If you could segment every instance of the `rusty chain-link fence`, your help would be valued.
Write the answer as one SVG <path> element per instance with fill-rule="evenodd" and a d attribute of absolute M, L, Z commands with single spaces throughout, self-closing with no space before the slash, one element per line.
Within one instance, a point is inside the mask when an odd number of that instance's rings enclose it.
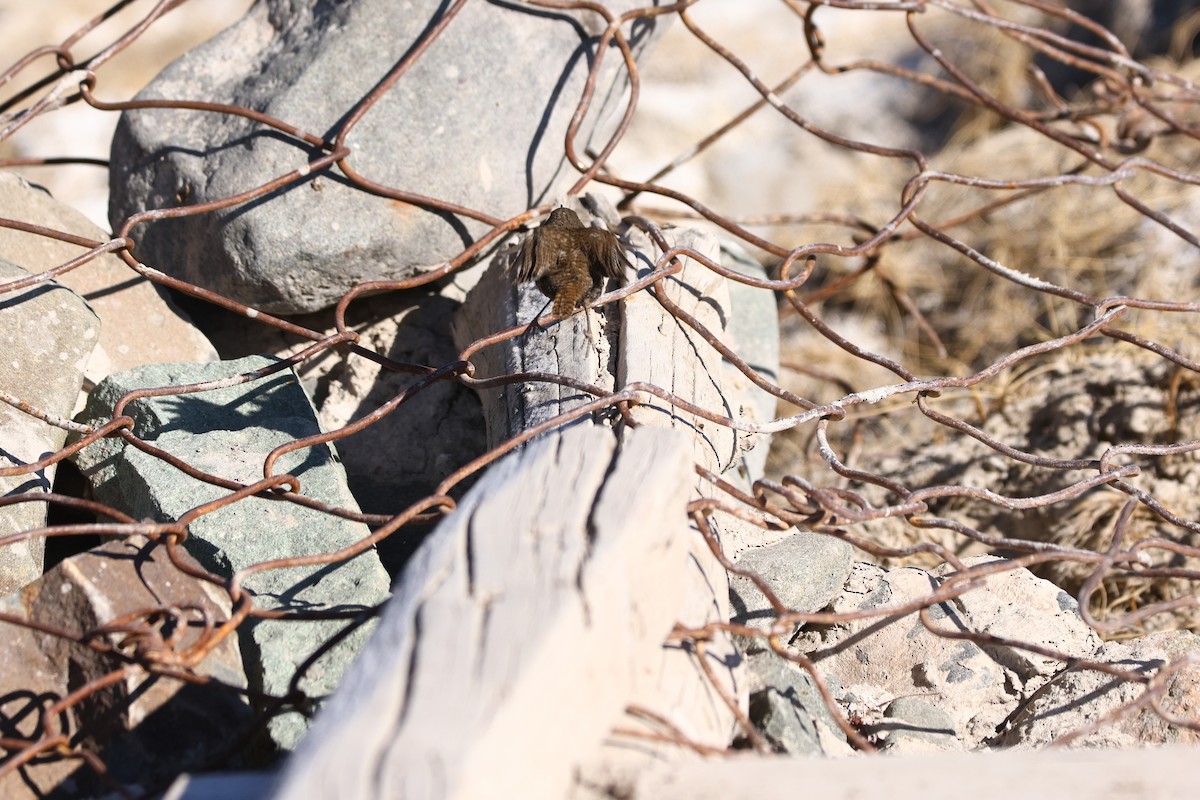
<path fill-rule="evenodd" d="M 936 635 L 1031 652 L 1071 669 L 1099 671 L 1141 690 L 1063 742 L 1147 712 L 1178 730 L 1200 730 L 1195 708 L 1170 699 L 1171 680 L 1196 668 L 1197 651 L 1180 651 L 1153 671 L 1081 659 L 1041 642 L 941 626 L 932 612 L 994 574 L 1030 568 L 1073 594 L 1085 621 L 1104 638 L 1120 639 L 1196 626 L 1200 517 L 1195 469 L 1200 393 L 1197 206 L 1200 100 L 1190 48 L 1198 16 L 1170 19 L 1157 48 L 1137 52 L 1097 22 L 1050 0 L 921 0 L 882 2 L 784 0 L 773 9 L 792 47 L 768 54 L 704 18 L 709 0 L 656 5 L 615 17 L 600 4 L 535 0 L 528 6 L 598 15 L 609 27 L 593 45 L 591 71 L 622 63 L 631 88 L 615 134 L 591 149 L 559 142 L 579 176 L 569 194 L 600 191 L 651 234 L 664 224 L 703 226 L 740 245 L 767 267 L 769 278 L 722 273 L 777 300 L 782 346 L 778 381 L 750 368 L 757 354 L 729 351 L 723 357 L 778 402 L 773 420 L 738 422 L 713 409 L 690 409 L 714 423 L 774 436 L 765 475 L 749 488 L 703 471 L 715 494 L 686 509 L 698 534 L 710 538 L 711 518 L 732 514 L 763 528 L 798 527 L 843 539 L 882 566 L 950 564 L 958 570 L 919 599 L 885 611 L 793 613 L 760 581 L 779 618 L 774 628 L 719 624 L 673 634 L 698 648 L 719 628 L 749 637 L 818 675 L 812 659 L 787 644 L 791 627 L 833 625 L 920 609 L 922 623 Z M 0 225 L 77 245 L 80 255 L 51 270 L 0 286 L 3 298 L 114 253 L 136 274 L 190 299 L 189 310 L 215 306 L 310 343 L 276 365 L 240 377 L 247 382 L 336 351 L 415 378 L 405 390 L 328 434 L 295 440 L 262 464 L 264 479 L 246 486 L 205 472 L 136 437 L 125 409 L 143 397 L 217 389 L 203 384 L 133 392 L 120 399 L 111 421 L 92 428 L 33 407 L 6 391 L 2 399 L 30 416 L 72 432 L 72 444 L 33 463 L 0 469 L 0 476 L 32 475 L 110 436 L 224 490 L 224 496 L 170 522 L 148 523 L 80 495 L 34 492 L 7 495 L 0 510 L 27 502 L 76 509 L 95 518 L 8 535 L 3 545 L 34 538 L 141 535 L 159 543 L 180 573 L 226 592 L 234 612 L 223 619 L 181 608 L 146 607 L 95 630 L 35 629 L 94 649 L 111 660 L 111 671 L 6 715 L 4 774 L 49 760 L 78 760 L 103 775 L 106 764 L 71 725 L 70 708 L 133 674 L 204 684 L 193 667 L 256 615 L 301 621 L 312 613 L 264 611 L 241 586 L 249 574 L 295 566 L 294 558 L 265 562 L 233 574 L 213 574 L 180 557 L 180 543 L 195 519 L 255 494 L 368 524 L 370 537 L 306 563 L 342 562 L 390 537 L 420 533 L 453 511 L 463 483 L 530 438 L 531 430 L 456 468 L 400 514 L 365 513 L 320 503 L 272 467 L 276 457 L 368 429 L 441 382 L 476 383 L 470 353 L 522 336 L 525 326 L 498 332 L 446 364 L 401 363 L 361 343 L 346 314 L 368 294 L 409 292 L 463 269 L 550 208 L 481 210 L 422 195 L 417 187 L 380 185 L 355 171 L 350 132 L 471 3 L 452 2 L 407 59 L 379 67 L 379 85 L 324 136 L 235 104 L 113 98 L 104 89 L 109 59 L 153 33 L 161 15 L 202 13 L 199 3 L 164 0 L 103 43 L 88 33 L 129 4 L 117 3 L 58 44 L 30 43 L 3 71 L 2 139 L 19 142 L 26 124 L 79 103 L 110 113 L 148 107 L 241 116 L 312 153 L 273 180 L 220 200 L 147 210 L 114 223 L 111 239 L 96 241 L 7 218 Z M 482 222 L 490 229 L 441 265 L 411 279 L 360 284 L 344 292 L 330 332 L 260 311 L 177 278 L 138 255 L 138 235 L 161 220 L 254 203 L 323 172 L 367 192 Z M 810 117 L 811 90 L 866 75 L 904 108 L 878 107 L 851 123 Z M 663 88 L 690 69 L 738 92 L 719 104 L 664 99 Z M 626 39 L 640 19 L 672 22 L 671 37 L 639 65 Z M 834 718 L 856 749 L 874 749 L 863 721 L 817 679 Z M 644 154 L 628 150 L 655 137 L 677 149 L 660 170 L 638 173 Z M 257 700 L 260 719 L 305 703 L 300 692 Z M 647 395 L 642 389 L 599 393 L 594 405 L 622 409 Z M 650 279 L 602 296 L 601 305 L 653 288 Z M 891 43 L 876 57 L 854 37 L 857 29 Z M 555 381 L 555 375 L 510 374 L 489 385 Z M 777 157 L 764 171 L 737 156 L 758 150 Z M 805 148 L 771 150 L 782 126 Z M 652 278 L 668 276 L 677 253 L 665 253 Z M 846 168 L 822 186 L 818 162 Z M 746 741 L 771 748 L 746 718 Z M 581 117 L 593 103 L 590 84 L 578 100 Z M 767 171 L 779 173 L 774 188 L 754 183 Z M 36 181 L 38 165 L 10 158 Z M 5 613 L 7 626 L 35 624 Z M 664 719 L 654 736 L 673 738 Z M 1007 561 L 966 561 L 990 553 Z"/>

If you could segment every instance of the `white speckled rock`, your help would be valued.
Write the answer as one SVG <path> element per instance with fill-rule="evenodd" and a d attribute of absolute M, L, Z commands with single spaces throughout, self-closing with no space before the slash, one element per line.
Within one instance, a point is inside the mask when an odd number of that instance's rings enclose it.
<path fill-rule="evenodd" d="M 99 320 L 85 301 L 69 290 L 51 281 L 0 296 L 0 389 L 39 410 L 68 419 L 71 414 L 84 378 L 84 371 L 99 337 Z M 32 463 L 62 447 L 68 431 L 37 419 L 8 404 L 0 403 L 0 467 Z M 0 549 L 0 595 L 10 593 L 42 575 L 45 540 L 38 538 Z M 38 502 L 26 502 L 0 508 L 0 537 L 46 525 L 46 504 Z M 0 478 L 0 492 L 5 496 L 50 490 L 55 470 L 54 466 L 32 474 Z M 26 271 L 0 258 L 0 284 L 29 275 Z"/>
<path fill-rule="evenodd" d="M 55 279 L 87 300 L 101 322 L 98 346 L 87 366 L 86 378 L 94 385 L 109 374 L 149 363 L 198 362 L 217 360 L 217 353 L 205 337 L 170 300 L 167 294 L 133 271 L 114 254 L 104 254 Z M 58 201 L 44 190 L 12 173 L 0 173 L 0 217 L 21 220 L 101 242 L 110 238 L 74 208 Z M 0 256 L 34 273 L 58 266 L 82 254 L 85 248 L 60 240 L 0 226 Z"/>

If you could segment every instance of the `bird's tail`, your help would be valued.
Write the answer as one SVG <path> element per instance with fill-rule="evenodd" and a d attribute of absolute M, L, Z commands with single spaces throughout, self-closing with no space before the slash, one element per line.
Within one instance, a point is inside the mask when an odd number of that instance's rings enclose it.
<path fill-rule="evenodd" d="M 563 319 L 573 313 L 579 301 L 584 295 L 589 286 L 586 280 L 570 280 L 560 285 L 554 297 L 552 310 L 555 315 Z"/>

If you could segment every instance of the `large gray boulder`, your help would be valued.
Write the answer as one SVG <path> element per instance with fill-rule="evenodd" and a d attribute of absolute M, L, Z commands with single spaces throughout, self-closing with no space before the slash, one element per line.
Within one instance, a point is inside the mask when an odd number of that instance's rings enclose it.
<path fill-rule="evenodd" d="M 604 19 L 594 12 L 536 9 L 503 2 L 468 4 L 394 86 L 366 113 L 348 138 L 350 167 L 377 184 L 457 203 L 503 219 L 564 192 L 579 174 L 564 161 L 564 136 L 580 98 Z M 135 227 L 136 254 L 151 266 L 273 313 L 302 312 L 328 307 L 353 284 L 367 280 L 405 278 L 457 254 L 489 226 L 468 218 L 429 210 L 357 188 L 336 171 L 308 177 L 264 199 L 215 212 Z M 314 4 L 308 0 L 259 0 L 239 23 L 170 65 L 139 95 L 139 99 L 206 100 L 246 106 L 332 140 L 349 115 L 445 12 L 446 2 L 374 0 Z M 300 168 L 315 156 L 313 147 L 233 114 L 154 109 L 124 113 L 112 144 L 110 219 L 115 230 L 139 210 L 195 204 L 228 197 Z M 611 131 L 627 75 L 618 51 L 610 50 L 575 148 L 580 154 L 594 134 Z M 630 38 L 640 53 L 656 28 L 652 22 L 635 26 Z M 615 0 L 604 5 L 618 14 L 641 3 Z"/>
<path fill-rule="evenodd" d="M 123 410 L 136 421 L 132 431 L 140 438 L 205 472 L 247 484 L 262 478 L 264 457 L 278 446 L 320 431 L 313 408 L 291 368 L 255 380 L 200 393 L 138 399 Z M 335 552 L 370 535 L 366 525 L 282 500 L 248 497 L 192 520 L 184 547 L 209 571 L 224 576 L 275 559 Z M 228 495 L 231 491 L 191 477 L 164 460 L 111 437 L 79 451 L 74 460 L 91 483 L 96 498 L 137 518 L 171 522 L 200 505 Z M 389 578 L 373 548 L 348 561 L 258 572 L 245 580 L 258 608 L 310 611 L 353 610 L 376 605 L 388 597 Z M 295 622 L 271 620 L 243 622 L 240 641 L 250 689 L 285 696 L 300 665 L 348 624 L 344 619 Z M 115 402 L 134 388 L 174 386 L 228 378 L 276 363 L 277 359 L 255 356 L 234 361 L 180 365 L 152 365 L 112 375 L 96 388 L 79 419 L 94 426 L 111 418 Z M 334 451 L 326 444 L 285 455 L 275 469 L 299 477 L 304 495 L 337 507 L 358 510 Z M 333 647 L 307 673 L 299 687 L 314 699 L 330 693 L 368 635 L 366 625 Z M 306 728 L 306 720 L 297 712 L 273 718 L 269 729 L 275 745 L 292 747 Z"/>

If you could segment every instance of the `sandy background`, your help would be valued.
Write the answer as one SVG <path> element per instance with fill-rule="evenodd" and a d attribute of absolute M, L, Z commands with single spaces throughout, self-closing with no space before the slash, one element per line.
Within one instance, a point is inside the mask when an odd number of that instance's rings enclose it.
<path fill-rule="evenodd" d="M 172 60 L 237 20 L 250 5 L 252 0 L 193 0 L 164 15 L 142 37 L 100 69 L 97 95 L 106 100 L 129 99 Z M 118 115 L 114 112 L 99 112 L 80 102 L 39 117 L 0 145 L 0 157 L 81 157 L 106 159 Z M 106 0 L 56 0 L 48 5 L 21 0 L 0 0 L 0 62 L 4 69 L 35 48 L 62 42 L 90 19 L 105 12 L 112 4 Z M 25 177 L 50 189 L 56 197 L 84 212 L 91 219 L 107 231 L 107 172 L 101 167 L 70 166 L 65 168 L 32 167 L 19 170 Z M 152 10 L 157 3 L 150 0 L 136 1 L 86 35 L 72 50 L 79 62 L 91 57 Z M 50 56 L 33 63 L 0 90 L 0 97 L 6 98 L 47 73 L 53 63 Z"/>
<path fill-rule="evenodd" d="M 630 178 L 646 178 L 686 148 L 758 98 L 749 83 L 675 22 L 642 66 L 643 94 L 634 124 L 611 163 Z M 811 187 L 854 180 L 844 155 L 820 146 L 777 114 L 759 113 L 699 160 L 674 172 L 668 184 L 729 212 L 807 211 L 819 202 Z M 106 100 L 129 99 L 174 58 L 236 21 L 251 6 L 251 0 L 192 0 L 167 13 L 133 44 L 100 69 L 97 95 Z M 699 3 L 692 12 L 696 22 L 747 58 L 757 76 L 771 85 L 781 80 L 806 56 L 801 21 L 778 0 L 740 0 L 736 3 Z M 73 156 L 106 159 L 117 115 L 77 103 L 39 118 L 0 145 L 0 157 Z M 26 0 L 0 0 L 0 65 L 7 66 L 35 47 L 61 42 L 91 18 L 109 9 L 109 0 L 55 0 L 52 13 Z M 879 88 L 852 76 L 835 80 L 813 75 L 787 95 L 818 122 L 851 135 L 867 135 L 879 122 L 863 112 L 888 102 L 875 94 Z M 833 51 L 846 58 L 868 55 L 886 58 L 906 43 L 900 14 L 847 14 L 829 8 L 821 23 Z M 102 167 L 24 168 L 21 172 L 107 229 L 107 184 Z M 154 0 L 138 0 L 87 35 L 73 50 L 78 61 L 91 56 L 155 8 Z M 33 64 L 0 90 L 0 99 L 48 72 L 51 63 L 48 57 Z M 786 165 L 806 164 L 803 174 L 789 174 Z"/>

